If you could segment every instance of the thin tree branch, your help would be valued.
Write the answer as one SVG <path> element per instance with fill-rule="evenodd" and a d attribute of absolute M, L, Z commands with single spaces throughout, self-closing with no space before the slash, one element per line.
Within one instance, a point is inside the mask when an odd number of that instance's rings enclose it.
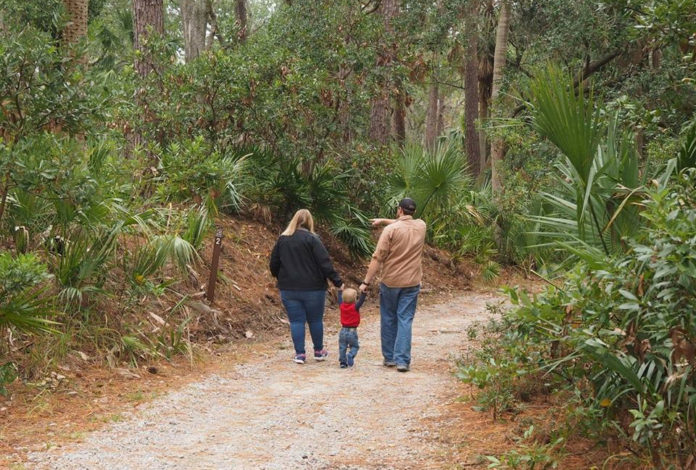
<path fill-rule="evenodd" d="M 367 9 L 368 5 L 373 2 L 370 0 L 369 1 L 361 6 L 361 10 L 362 9 L 364 14 L 368 15 L 373 13 L 377 11 L 381 5 L 381 0 L 375 0 L 375 1 L 372 7 L 368 11 Z"/>
<path fill-rule="evenodd" d="M 600 70 L 614 59 L 623 53 L 623 49 L 618 49 L 610 53 L 598 60 L 593 62 L 588 60 L 583 68 L 576 76 L 573 81 L 573 88 L 576 90 L 581 83 L 592 75 Z M 524 103 L 513 109 L 512 117 L 515 117 L 527 107 Z M 529 78 L 534 78 L 530 73 Z"/>
<path fill-rule="evenodd" d="M 446 82 L 437 80 L 433 80 L 429 82 L 427 81 L 423 82 L 424 85 L 429 85 L 433 83 L 437 83 L 439 85 L 443 85 L 448 86 L 450 87 L 464 90 L 465 88 L 459 85 Z"/>
<path fill-rule="evenodd" d="M 594 62 L 590 62 L 588 57 L 585 67 L 576 76 L 573 83 L 574 88 L 577 88 L 581 82 L 599 70 L 604 66 L 620 55 L 624 50 L 618 49 L 608 54 L 602 58 Z"/>

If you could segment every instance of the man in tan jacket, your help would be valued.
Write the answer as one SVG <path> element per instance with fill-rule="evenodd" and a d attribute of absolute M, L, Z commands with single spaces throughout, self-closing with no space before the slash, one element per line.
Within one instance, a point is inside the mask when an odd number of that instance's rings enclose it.
<path fill-rule="evenodd" d="M 416 208 L 415 202 L 409 198 L 403 198 L 397 208 L 397 219 L 374 219 L 373 226 L 387 224 L 380 237 L 363 282 L 360 286 L 360 291 L 364 292 L 377 275 L 381 267 L 380 300 L 381 328 L 381 343 L 384 365 L 388 367 L 396 366 L 398 371 L 406 372 L 410 369 L 411 357 L 412 323 L 415 313 L 422 275 L 422 255 L 426 233 L 426 225 L 422 220 L 413 218 Z"/>

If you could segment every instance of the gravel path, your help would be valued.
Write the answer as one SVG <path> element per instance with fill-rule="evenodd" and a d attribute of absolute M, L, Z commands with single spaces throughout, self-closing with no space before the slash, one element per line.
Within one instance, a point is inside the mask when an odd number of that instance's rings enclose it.
<path fill-rule="evenodd" d="M 450 302 L 418 308 L 414 324 L 411 372 L 400 373 L 382 366 L 379 345 L 379 320 L 376 314 L 368 315 L 359 329 L 361 348 L 353 369 L 339 369 L 337 362 L 337 328 L 327 328 L 326 339 L 330 352 L 329 360 L 298 365 L 290 362 L 291 350 L 288 337 L 287 348 L 230 369 L 229 373 L 214 375 L 140 406 L 121 421 L 89 435 L 83 441 L 29 456 L 29 468 L 48 469 L 369 469 L 454 468 L 455 462 L 443 462 L 444 451 L 434 424 L 444 411 L 444 404 L 456 398 L 453 391 L 456 380 L 452 375 L 453 360 L 467 348 L 467 326 L 487 318 L 486 303 L 496 299 L 492 295 L 477 293 L 453 298 Z"/>

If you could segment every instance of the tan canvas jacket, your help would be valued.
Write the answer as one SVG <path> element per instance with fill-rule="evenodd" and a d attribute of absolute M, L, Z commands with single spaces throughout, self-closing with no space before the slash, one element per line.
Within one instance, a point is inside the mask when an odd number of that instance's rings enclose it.
<path fill-rule="evenodd" d="M 419 285 L 422 279 L 422 265 L 421 261 L 426 232 L 426 223 L 409 215 L 400 217 L 397 221 L 385 227 L 380 237 L 376 248 L 371 260 L 365 280 L 368 284 L 373 281 L 381 266 L 381 280 L 387 287 L 411 287 Z"/>

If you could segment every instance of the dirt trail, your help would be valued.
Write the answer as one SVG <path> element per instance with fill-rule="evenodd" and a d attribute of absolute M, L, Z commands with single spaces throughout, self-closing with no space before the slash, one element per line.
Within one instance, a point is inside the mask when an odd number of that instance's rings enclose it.
<path fill-rule="evenodd" d="M 449 302 L 418 308 L 414 325 L 412 370 L 404 374 L 382 366 L 379 345 L 379 319 L 371 307 L 359 330 L 361 347 L 354 369 L 339 369 L 337 362 L 337 328 L 327 323 L 326 342 L 331 354 L 326 362 L 309 361 L 305 366 L 292 363 L 289 337 L 259 350 L 259 357 L 142 405 L 122 420 L 88 436 L 81 442 L 29 455 L 29 468 L 77 469 L 358 469 L 456 468 L 456 462 L 448 462 L 448 444 L 439 435 L 438 418 L 445 414 L 447 405 L 457 398 L 457 381 L 452 375 L 453 361 L 467 349 L 467 326 L 487 318 L 486 303 L 496 299 L 491 294 L 473 293 L 453 298 Z"/>

